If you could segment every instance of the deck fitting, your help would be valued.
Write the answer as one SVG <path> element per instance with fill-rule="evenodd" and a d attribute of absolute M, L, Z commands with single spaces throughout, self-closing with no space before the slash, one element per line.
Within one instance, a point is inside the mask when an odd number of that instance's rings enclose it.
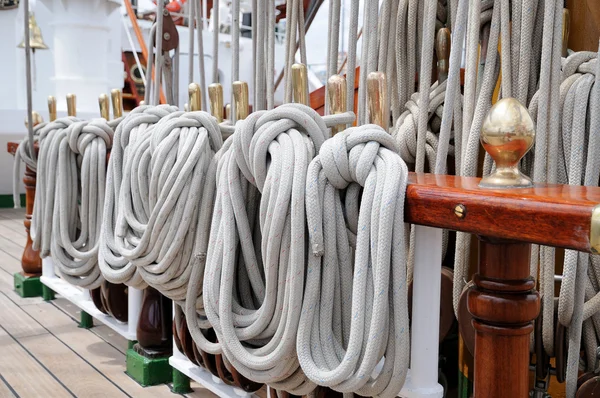
<path fill-rule="evenodd" d="M 181 372 L 174 368 L 173 367 L 172 379 L 173 377 L 173 382 L 171 387 L 171 391 L 175 394 L 184 394 L 192 392 L 190 385 L 190 378 Z"/>
<path fill-rule="evenodd" d="M 93 327 L 94 326 L 93 321 L 93 317 L 85 311 L 81 310 L 80 315 L 80 320 L 79 327 L 85 329 L 89 329 Z"/>
<path fill-rule="evenodd" d="M 168 361 L 170 354 L 164 356 L 153 358 L 149 358 L 141 355 L 133 348 L 127 349 L 126 360 L 126 373 L 137 382 L 144 387 L 168 383 L 172 381 L 173 377 L 173 371 Z"/>
<path fill-rule="evenodd" d="M 13 275 L 14 277 L 14 289 L 20 296 L 24 298 L 39 297 L 43 295 L 42 284 L 39 276 L 27 276 L 22 273 L 24 272 L 18 272 Z"/>

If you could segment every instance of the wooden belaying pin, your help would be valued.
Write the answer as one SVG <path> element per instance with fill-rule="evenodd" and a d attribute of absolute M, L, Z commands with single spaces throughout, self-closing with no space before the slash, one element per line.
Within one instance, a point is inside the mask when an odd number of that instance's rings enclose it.
<path fill-rule="evenodd" d="M 70 93 L 66 95 L 67 107 L 67 112 L 68 116 L 70 116 L 75 117 L 77 113 L 76 110 L 76 95 L 71 93 Z"/>
<path fill-rule="evenodd" d="M 567 57 L 568 53 L 568 42 L 570 31 L 570 12 L 567 8 L 563 8 L 563 21 L 562 44 L 562 57 Z"/>
<path fill-rule="evenodd" d="M 36 111 L 32 111 L 32 119 L 33 127 L 34 127 L 44 122 L 42 116 Z M 28 128 L 28 119 L 26 116 L 24 123 L 26 128 Z"/>
<path fill-rule="evenodd" d="M 226 120 L 231 120 L 231 105 L 229 102 L 225 107 L 225 116 Z"/>
<path fill-rule="evenodd" d="M 340 114 L 345 112 L 347 93 L 346 81 L 345 77 L 338 75 L 333 75 L 328 80 L 327 84 L 329 100 L 330 110 L 330 114 Z M 332 136 L 342 131 L 346 128 L 346 125 L 342 124 L 332 127 L 331 130 Z"/>
<path fill-rule="evenodd" d="M 387 131 L 389 130 L 390 114 L 390 107 L 388 102 L 386 76 L 381 72 L 371 72 L 367 79 L 368 108 L 369 114 L 369 119 L 370 123 L 378 125 Z"/>
<path fill-rule="evenodd" d="M 123 113 L 122 98 L 122 94 L 121 90 L 117 89 L 113 89 L 112 88 L 111 93 L 113 116 L 116 120 L 116 118 L 122 117 Z"/>
<path fill-rule="evenodd" d="M 57 113 L 56 98 L 53 96 L 48 96 L 48 100 L 49 122 L 55 121 L 57 117 Z"/>
<path fill-rule="evenodd" d="M 441 83 L 448 79 L 449 62 L 451 43 L 451 36 L 449 28 L 443 28 L 438 31 L 436 39 L 436 53 L 438 61 L 437 60 L 438 80 Z"/>
<path fill-rule="evenodd" d="M 98 99 L 99 103 L 100 113 L 101 117 L 108 121 L 109 119 L 110 121 L 110 110 L 109 112 L 110 104 L 109 99 L 107 95 L 105 94 L 101 94 Z"/>
<path fill-rule="evenodd" d="M 307 69 L 304 64 L 293 64 L 292 67 L 292 86 L 293 96 L 294 102 L 305 105 L 309 106 L 308 91 L 308 84 Z"/>
<path fill-rule="evenodd" d="M 200 111 L 202 106 L 201 91 L 199 85 L 195 83 L 191 83 L 188 87 L 189 101 L 189 111 Z"/>
<path fill-rule="evenodd" d="M 210 110 L 212 115 L 216 118 L 219 123 L 223 122 L 223 88 L 221 84 L 217 83 L 214 83 L 209 85 L 208 89 L 210 105 Z"/>
<path fill-rule="evenodd" d="M 248 116 L 249 112 L 249 104 L 248 83 L 240 81 L 235 81 L 232 86 L 233 90 L 233 96 L 235 113 L 234 117 L 235 117 L 234 123 L 239 120 L 244 120 Z"/>

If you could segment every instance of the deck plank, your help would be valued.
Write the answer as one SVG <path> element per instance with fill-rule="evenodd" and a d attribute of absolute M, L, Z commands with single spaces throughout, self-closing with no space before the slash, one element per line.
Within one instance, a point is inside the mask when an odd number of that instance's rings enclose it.
<path fill-rule="evenodd" d="M 11 390 L 11 387 L 10 387 L 1 379 L 2 377 L 0 374 L 0 397 L 12 398 L 16 397 Z"/>
<path fill-rule="evenodd" d="M 18 339 L 22 337 L 33 336 L 47 333 L 46 329 L 24 312 L 23 309 L 18 306 L 5 295 L 5 293 L 0 293 L 0 324 L 9 334 Z"/>
<path fill-rule="evenodd" d="M 0 328 L 0 347 L 2 347 L 2 355 L 0 355 L 0 373 L 5 380 L 15 391 L 20 397 L 51 397 L 56 398 L 69 397 L 73 396 L 38 363 L 34 359 L 14 338 L 9 335 L 5 329 Z"/>
<path fill-rule="evenodd" d="M 67 315 L 49 303 L 26 306 L 24 310 L 39 322 L 59 339 L 82 357 L 128 394 L 135 397 L 139 396 L 148 397 L 161 397 L 172 396 L 167 385 L 161 385 L 143 388 L 124 373 L 125 365 L 125 355 L 91 332 L 86 330 L 77 328 L 74 321 Z"/>
<path fill-rule="evenodd" d="M 107 379 L 96 369 L 89 364 L 55 337 L 49 334 L 35 336 L 18 339 L 28 351 L 33 355 L 72 392 L 79 397 L 88 397 L 92 398 L 97 397 L 124 397 L 128 396 L 124 393 Z M 65 326 L 72 326 L 72 322 L 69 321 L 70 325 Z"/>

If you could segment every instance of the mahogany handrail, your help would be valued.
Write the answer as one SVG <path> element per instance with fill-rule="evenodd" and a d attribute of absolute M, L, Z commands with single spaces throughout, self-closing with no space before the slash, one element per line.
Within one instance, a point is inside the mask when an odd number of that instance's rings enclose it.
<path fill-rule="evenodd" d="M 507 189 L 490 189 L 478 188 L 479 178 L 410 173 L 406 195 L 405 220 L 410 223 L 476 234 L 479 239 L 479 268 L 473 279 L 474 285 L 467 291 L 467 307 L 473 318 L 472 325 L 475 331 L 474 374 L 474 397 L 498 398 L 529 397 L 529 339 L 540 310 L 540 296 L 535 290 L 535 279 L 530 275 L 531 243 L 595 253 L 600 252 L 600 187 L 591 187 L 537 184 L 531 188 Z"/>

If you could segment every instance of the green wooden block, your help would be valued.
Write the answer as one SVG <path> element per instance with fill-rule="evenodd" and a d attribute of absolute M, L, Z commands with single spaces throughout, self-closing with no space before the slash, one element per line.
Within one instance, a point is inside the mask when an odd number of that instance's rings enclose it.
<path fill-rule="evenodd" d="M 93 327 L 93 317 L 89 314 L 86 312 L 82 310 L 80 314 L 80 321 L 79 326 L 80 328 L 89 329 Z"/>
<path fill-rule="evenodd" d="M 190 379 L 184 374 L 177 370 L 178 369 L 173 368 L 173 381 L 171 391 L 176 394 L 184 394 L 192 392 L 190 385 Z"/>
<path fill-rule="evenodd" d="M 39 276 L 25 276 L 22 272 L 14 273 L 14 286 L 15 290 L 20 296 L 24 298 L 39 297 L 43 295 L 43 290 L 41 281 Z"/>
<path fill-rule="evenodd" d="M 42 284 L 42 296 L 45 302 L 46 301 L 51 301 L 55 299 L 55 292 L 47 286 Z"/>
<path fill-rule="evenodd" d="M 128 349 L 126 357 L 126 373 L 137 382 L 144 387 L 168 383 L 172 381 L 173 376 L 173 372 L 168 360 L 168 356 L 157 358 L 148 358 L 141 355 L 134 351 L 134 349 Z"/>

